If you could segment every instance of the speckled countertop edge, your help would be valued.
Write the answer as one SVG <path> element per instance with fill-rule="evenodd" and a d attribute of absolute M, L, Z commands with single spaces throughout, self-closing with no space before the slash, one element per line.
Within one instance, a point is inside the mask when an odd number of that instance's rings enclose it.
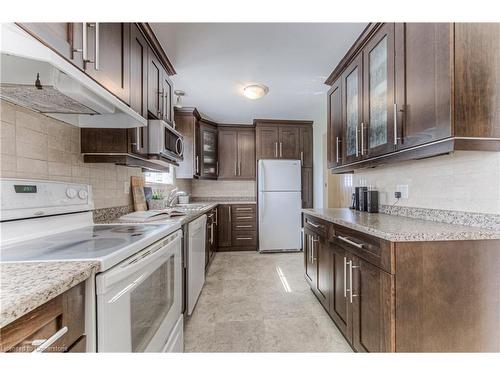
<path fill-rule="evenodd" d="M 384 239 L 393 242 L 443 241 L 500 239 L 500 231 L 496 231 L 482 228 L 429 221 L 418 219 L 396 216 L 380 213 L 368 213 L 353 211 L 346 209 L 329 209 L 325 210 L 309 209 L 303 209 L 302 212 L 336 224 Z M 355 221 L 370 218 L 376 219 L 372 225 Z M 409 229 L 400 229 L 407 224 Z M 419 225 L 423 227 L 422 230 L 418 230 Z M 343 216 L 350 216 L 349 218 L 341 217 Z M 393 224 L 397 222 L 397 226 Z"/>
<path fill-rule="evenodd" d="M 30 262 L 0 263 L 0 328 L 5 326 L 66 291 L 89 278 L 93 274 L 99 271 L 99 263 L 95 261 L 58 261 L 56 262 Z"/>

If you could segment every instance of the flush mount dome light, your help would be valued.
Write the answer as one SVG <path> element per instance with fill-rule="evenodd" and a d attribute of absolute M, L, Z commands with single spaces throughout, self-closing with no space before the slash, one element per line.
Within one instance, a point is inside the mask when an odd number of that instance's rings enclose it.
<path fill-rule="evenodd" d="M 243 91 L 243 95 L 248 98 L 253 100 L 262 98 L 265 95 L 269 92 L 269 88 L 267 86 L 259 84 L 255 84 L 247 86 L 246 86 Z"/>

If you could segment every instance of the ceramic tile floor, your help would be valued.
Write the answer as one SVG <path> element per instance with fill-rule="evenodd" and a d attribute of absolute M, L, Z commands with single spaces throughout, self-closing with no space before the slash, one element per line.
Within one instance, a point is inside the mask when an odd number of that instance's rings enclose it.
<path fill-rule="evenodd" d="M 256 252 L 228 252 L 217 253 L 209 269 L 204 287 L 192 316 L 187 320 L 185 332 L 185 352 L 351 352 L 350 347 L 310 290 L 303 276 L 303 253 L 260 254 Z"/>

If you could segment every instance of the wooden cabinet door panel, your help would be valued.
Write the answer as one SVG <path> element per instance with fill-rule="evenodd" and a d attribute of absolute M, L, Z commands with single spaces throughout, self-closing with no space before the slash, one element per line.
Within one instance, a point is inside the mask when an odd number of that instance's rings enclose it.
<path fill-rule="evenodd" d="M 161 118 L 161 97 L 162 81 L 163 69 L 159 61 L 153 51 L 148 47 L 148 98 L 147 103 L 148 107 L 148 111 L 153 117 L 157 118 Z"/>
<path fill-rule="evenodd" d="M 219 173 L 218 177 L 221 179 L 232 179 L 237 177 L 238 148 L 238 132 L 235 130 L 229 130 L 220 128 L 218 133 L 219 153 Z"/>
<path fill-rule="evenodd" d="M 279 158 L 283 159 L 287 159 L 300 160 L 300 128 L 293 126 L 279 126 Z"/>
<path fill-rule="evenodd" d="M 97 36 L 96 31 L 96 27 L 87 27 L 88 43 L 88 50 L 90 62 L 85 62 L 85 71 L 98 82 L 111 92 L 128 104 L 130 101 L 130 23 L 99 23 L 99 32 Z M 96 66 L 96 38 L 98 37 L 98 57 L 99 67 Z"/>
<path fill-rule="evenodd" d="M 313 168 L 302 168 L 302 177 L 301 181 L 302 189 L 301 187 L 302 208 L 313 208 Z"/>
<path fill-rule="evenodd" d="M 143 117 L 147 119 L 147 93 L 148 46 L 146 41 L 136 25 L 132 23 L 131 27 L 130 58 L 130 106 Z M 129 129 L 129 134 L 131 145 L 131 152 L 137 153 L 143 155 L 147 155 L 148 151 L 148 142 L 147 127 L 141 127 L 138 129 Z"/>
<path fill-rule="evenodd" d="M 49 47 L 57 52 L 62 56 L 81 69 L 84 67 L 82 51 L 83 45 L 83 23 L 44 23 L 38 22 L 36 23 L 19 23 L 18 25 L 32 35 Z"/>
<path fill-rule="evenodd" d="M 275 126 L 260 126 L 256 128 L 257 146 L 257 159 L 279 159 L 279 127 Z"/>
<path fill-rule="evenodd" d="M 348 261 L 350 261 L 349 254 L 341 247 L 334 243 L 331 244 L 332 250 L 333 289 L 330 304 L 330 315 L 338 327 L 349 342 L 352 342 L 352 306 L 348 297 L 347 270 Z"/>
<path fill-rule="evenodd" d="M 217 213 L 217 228 L 218 236 L 217 234 L 218 243 L 218 247 L 222 248 L 231 246 L 232 231 L 231 226 L 232 226 L 231 219 L 231 205 L 219 205 L 217 208 L 218 212 Z"/>
<path fill-rule="evenodd" d="M 407 23 L 396 25 L 396 94 L 398 130 L 398 135 L 401 139 L 397 148 L 402 149 L 435 141 L 451 136 L 451 103 L 452 81 L 450 44 L 453 36 L 453 25 L 445 23 Z"/>
<path fill-rule="evenodd" d="M 342 76 L 342 94 L 343 122 L 344 126 L 342 134 L 343 144 L 343 154 L 345 158 L 345 163 L 349 163 L 357 161 L 362 158 L 361 151 L 360 126 L 363 120 L 363 98 L 362 100 L 363 93 L 362 54 L 360 53 L 346 69 Z"/>
<path fill-rule="evenodd" d="M 328 93 L 328 117 L 327 140 L 327 158 L 328 168 L 332 168 L 341 165 L 343 161 L 342 143 L 343 139 L 343 134 L 342 134 L 344 126 L 343 120 L 342 99 L 341 78 L 339 78 L 332 86 Z"/>
<path fill-rule="evenodd" d="M 300 159 L 303 167 L 312 168 L 313 164 L 313 131 L 312 127 L 300 127 Z"/>
<path fill-rule="evenodd" d="M 353 263 L 350 272 L 349 279 L 352 279 L 353 307 L 353 345 L 356 350 L 360 352 L 391 352 L 395 350 L 394 313 L 394 276 L 389 274 L 367 262 L 359 258 L 352 256 Z"/>
<path fill-rule="evenodd" d="M 162 67 L 161 90 L 160 98 L 161 104 L 160 102 L 161 114 L 161 119 L 168 122 L 172 121 L 173 117 L 172 115 L 173 111 L 172 97 L 173 95 L 173 84 L 165 71 Z"/>
<path fill-rule="evenodd" d="M 370 157 L 385 154 L 395 150 L 394 133 L 394 105 L 395 101 L 394 94 L 394 23 L 386 23 L 373 35 L 363 50 L 363 97 L 364 113 L 360 131 L 360 148 L 363 157 Z"/>
<path fill-rule="evenodd" d="M 237 134 L 238 142 L 237 140 L 238 148 L 238 161 L 239 165 L 238 172 L 238 178 L 243 179 L 255 179 L 256 174 L 255 151 L 255 131 L 251 130 L 239 130 Z"/>
<path fill-rule="evenodd" d="M 319 236 L 313 240 L 314 254 L 317 260 L 317 294 L 318 298 L 327 311 L 330 309 L 331 297 L 333 293 L 333 288 L 332 251 L 327 240 Z"/>

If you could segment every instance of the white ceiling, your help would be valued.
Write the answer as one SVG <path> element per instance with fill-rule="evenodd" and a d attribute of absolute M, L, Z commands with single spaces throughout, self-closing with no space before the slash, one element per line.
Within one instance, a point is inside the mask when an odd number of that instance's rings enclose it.
<path fill-rule="evenodd" d="M 182 100 L 182 106 L 194 106 L 208 118 L 220 123 L 250 124 L 256 118 L 320 120 L 325 118 L 327 86 L 323 83 L 365 27 L 363 23 L 154 23 L 150 24 L 178 73 L 173 78 L 175 89 L 185 90 L 186 95 Z M 258 100 L 250 100 L 242 96 L 243 87 L 252 83 L 266 84 L 270 89 L 268 95 Z"/>

